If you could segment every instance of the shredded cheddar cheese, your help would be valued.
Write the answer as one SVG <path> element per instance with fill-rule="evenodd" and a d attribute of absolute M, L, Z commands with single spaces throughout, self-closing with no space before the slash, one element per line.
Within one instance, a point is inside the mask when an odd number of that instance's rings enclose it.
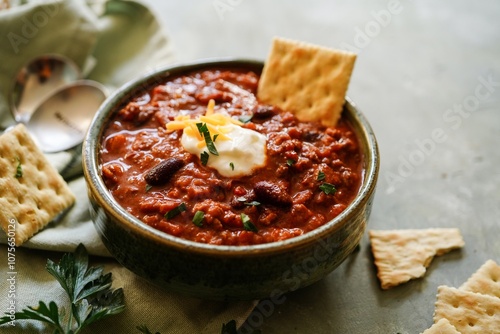
<path fill-rule="evenodd" d="M 211 136 L 217 135 L 217 140 L 232 140 L 226 134 L 231 131 L 229 124 L 233 124 L 239 126 L 243 125 L 243 123 L 239 121 L 221 113 L 214 113 L 215 100 L 211 99 L 208 104 L 205 114 L 195 118 L 185 115 L 179 115 L 174 118 L 174 120 L 166 124 L 166 129 L 169 131 L 183 130 L 186 135 L 197 138 L 199 148 L 205 146 L 205 140 L 198 130 L 196 124 L 201 122 L 206 124 Z"/>

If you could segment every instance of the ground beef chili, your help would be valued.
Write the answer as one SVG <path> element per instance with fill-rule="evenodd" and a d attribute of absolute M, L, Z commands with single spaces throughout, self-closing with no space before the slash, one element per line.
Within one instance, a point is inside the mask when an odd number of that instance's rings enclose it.
<path fill-rule="evenodd" d="M 259 78 L 256 73 L 239 70 L 216 69 L 200 71 L 177 77 L 154 87 L 148 92 L 134 98 L 113 117 L 103 135 L 100 160 L 104 182 L 116 200 L 130 213 L 148 225 L 172 235 L 197 242 L 222 245 L 247 245 L 273 242 L 301 235 L 324 224 L 342 212 L 358 192 L 362 176 L 363 160 L 354 131 L 345 119 L 341 119 L 336 128 L 328 128 L 316 123 L 300 123 L 292 113 L 258 102 L 255 96 Z M 236 119 L 251 118 L 243 127 L 257 131 L 267 136 L 267 166 L 255 170 L 253 174 L 233 179 L 221 176 L 217 171 L 201 164 L 200 157 L 187 152 L 180 143 L 182 130 L 168 132 L 164 125 L 180 113 L 194 117 L 205 113 L 210 98 L 216 101 L 215 112 L 223 109 Z M 196 211 L 203 211 L 201 222 L 193 223 Z M 178 209 L 179 214 L 171 218 L 165 216 Z M 335 189 L 327 189 L 324 185 L 333 185 Z"/>

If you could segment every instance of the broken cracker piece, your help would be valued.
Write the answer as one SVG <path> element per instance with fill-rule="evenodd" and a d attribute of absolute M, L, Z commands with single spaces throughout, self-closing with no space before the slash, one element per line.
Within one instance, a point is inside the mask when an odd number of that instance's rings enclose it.
<path fill-rule="evenodd" d="M 16 245 L 19 246 L 44 227 L 60 213 L 74 203 L 75 197 L 64 180 L 33 141 L 24 125 L 20 124 L 0 136 L 0 225 L 9 237 L 14 236 Z"/>
<path fill-rule="evenodd" d="M 417 229 L 377 231 L 373 230 L 369 231 L 372 251 L 377 269 L 377 275 L 381 283 L 382 289 L 388 289 L 424 275 L 429 264 L 436 255 L 441 255 L 454 249 L 463 247 L 464 241 L 458 229 L 454 228 L 436 228 L 432 229 Z"/>
<path fill-rule="evenodd" d="M 437 322 L 423 332 L 422 334 L 461 334 L 456 329 L 447 319 L 443 318 Z"/>
<path fill-rule="evenodd" d="M 441 319 L 445 318 L 461 333 L 500 333 L 500 299 L 490 296 L 440 285 L 438 288 L 437 300 L 435 305 L 434 322 L 438 322 Z"/>
<path fill-rule="evenodd" d="M 335 126 L 340 117 L 345 101 L 345 97 L 357 54 L 345 51 L 337 50 L 301 42 L 280 38 L 275 38 L 269 55 L 264 65 L 258 88 L 257 96 L 261 102 L 275 105 L 283 109 L 294 113 L 300 121 L 318 121 L 327 126 Z"/>
<path fill-rule="evenodd" d="M 481 293 L 485 295 L 489 295 L 495 297 L 500 298 L 500 266 L 496 262 L 492 260 L 488 260 L 463 284 L 458 288 L 461 290 L 474 292 Z"/>

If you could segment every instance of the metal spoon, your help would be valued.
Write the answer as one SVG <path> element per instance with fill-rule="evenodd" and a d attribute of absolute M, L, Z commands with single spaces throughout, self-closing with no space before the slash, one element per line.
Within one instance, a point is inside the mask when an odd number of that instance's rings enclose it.
<path fill-rule="evenodd" d="M 16 121 L 26 123 L 38 106 L 58 89 L 63 86 L 80 78 L 81 74 L 78 68 L 72 61 L 65 57 L 58 55 L 45 55 L 34 59 L 23 68 L 19 72 L 15 80 L 14 86 L 12 91 L 10 104 L 12 113 Z"/>
<path fill-rule="evenodd" d="M 106 90 L 104 86 L 96 82 L 88 80 L 76 80 L 82 76 L 77 66 L 69 59 L 59 55 L 44 55 L 33 60 L 18 73 L 11 96 L 11 109 L 15 120 L 25 124 L 43 151 L 49 153 L 67 150 L 80 144 L 95 113 L 106 97 Z"/>
<path fill-rule="evenodd" d="M 106 90 L 104 86 L 94 81 L 86 80 L 80 80 L 61 87 L 47 99 L 40 104 L 26 123 L 26 127 L 38 142 L 41 149 L 47 153 L 63 151 L 81 144 L 83 140 L 89 125 L 96 112 L 106 97 Z"/>

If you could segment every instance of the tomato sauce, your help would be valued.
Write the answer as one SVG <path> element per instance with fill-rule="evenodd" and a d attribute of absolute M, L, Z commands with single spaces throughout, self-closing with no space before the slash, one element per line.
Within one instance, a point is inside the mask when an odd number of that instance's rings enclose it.
<path fill-rule="evenodd" d="M 315 122 L 299 122 L 292 113 L 258 102 L 256 92 L 259 78 L 258 74 L 242 70 L 213 69 L 186 74 L 157 85 L 142 95 L 134 98 L 113 116 L 104 133 L 100 153 L 100 162 L 103 180 L 116 201 L 134 216 L 146 224 L 171 235 L 198 242 L 221 245 L 247 245 L 273 242 L 299 236 L 324 224 L 342 212 L 358 193 L 362 178 L 363 158 L 356 136 L 348 121 L 342 118 L 334 129 Z M 179 142 L 183 130 L 167 131 L 165 125 L 180 113 L 194 117 L 205 113 L 208 102 L 215 99 L 215 110 L 223 110 L 236 119 L 251 119 L 243 127 L 262 133 L 267 137 L 266 147 L 267 155 L 266 165 L 245 176 L 234 178 L 223 177 L 217 171 L 202 164 L 199 157 L 187 152 Z"/>

